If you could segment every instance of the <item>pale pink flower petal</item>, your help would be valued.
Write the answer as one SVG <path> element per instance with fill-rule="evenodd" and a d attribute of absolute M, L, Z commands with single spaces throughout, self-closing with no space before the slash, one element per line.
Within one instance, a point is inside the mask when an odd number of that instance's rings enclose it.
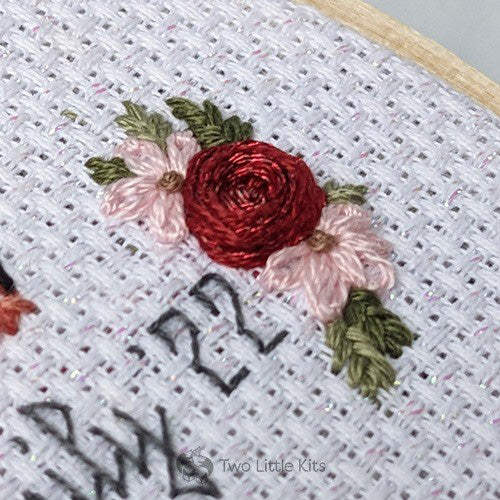
<path fill-rule="evenodd" d="M 289 290 L 301 284 L 301 277 L 302 267 L 312 252 L 304 243 L 299 245 L 285 248 L 272 254 L 268 259 L 265 267 L 259 278 L 267 290 Z"/>
<path fill-rule="evenodd" d="M 129 178 L 121 179 L 109 185 L 105 190 L 101 207 L 102 212 L 107 216 L 116 217 L 125 220 L 133 220 L 141 218 L 155 200 L 158 195 L 158 191 L 155 187 L 155 184 L 141 177 Z"/>
<path fill-rule="evenodd" d="M 364 271 L 366 278 L 364 288 L 374 291 L 382 291 L 393 287 L 395 280 L 395 273 L 392 264 L 386 260 L 374 254 L 367 253 L 362 256 L 362 260 L 366 270 Z"/>
<path fill-rule="evenodd" d="M 168 170 L 173 170 L 185 175 L 189 161 L 193 156 L 202 149 L 190 131 L 185 131 L 183 132 L 173 133 L 166 139 L 168 159 Z"/>
<path fill-rule="evenodd" d="M 349 249 L 356 249 L 356 252 L 360 253 L 371 252 L 383 258 L 387 258 L 391 255 L 392 251 L 391 245 L 386 241 L 376 235 L 377 234 L 370 229 L 363 232 L 354 233 L 350 232 L 346 232 L 342 233 L 341 242 L 342 247 Z"/>
<path fill-rule="evenodd" d="M 115 147 L 114 154 L 123 159 L 131 171 L 137 175 L 142 176 L 150 177 L 158 180 L 168 168 L 167 157 L 158 145 L 149 141 L 132 138 L 127 138 L 122 144 Z"/>
<path fill-rule="evenodd" d="M 373 243 L 373 249 L 376 254 L 380 257 L 386 259 L 390 257 L 392 253 L 392 245 L 387 241 L 381 238 L 375 237 Z"/>
<path fill-rule="evenodd" d="M 321 218 L 317 228 L 329 233 L 334 234 L 340 232 L 350 233 L 354 234 L 365 231 L 370 230 L 371 226 L 371 217 L 369 212 L 356 205 L 338 204 L 340 205 L 327 205 L 323 210 Z"/>
<path fill-rule="evenodd" d="M 335 266 L 344 280 L 354 287 L 362 287 L 366 280 L 365 275 L 364 266 L 358 255 L 348 248 L 344 248 L 339 245 L 334 251 L 329 252 L 330 255 Z"/>
<path fill-rule="evenodd" d="M 350 289 L 349 283 L 344 280 L 327 252 L 312 254 L 303 264 L 303 284 L 308 302 L 314 315 L 323 322 L 328 323 L 340 315 L 347 301 Z"/>
<path fill-rule="evenodd" d="M 148 209 L 146 215 L 149 229 L 156 241 L 163 244 L 172 244 L 180 242 L 188 236 L 188 229 L 186 225 L 184 211 L 182 195 L 179 193 L 167 193 L 161 190 L 157 198 Z"/>

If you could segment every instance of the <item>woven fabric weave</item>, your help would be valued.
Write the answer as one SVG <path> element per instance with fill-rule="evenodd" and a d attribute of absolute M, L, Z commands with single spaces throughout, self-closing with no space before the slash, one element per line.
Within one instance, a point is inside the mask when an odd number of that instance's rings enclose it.
<path fill-rule="evenodd" d="M 45 402 L 67 405 L 77 448 L 113 475 L 117 469 L 113 445 L 88 429 L 98 427 L 137 454 L 134 431 L 112 413 L 116 407 L 156 435 L 162 435 L 156 406 L 165 408 L 173 444 L 178 453 L 199 449 L 214 464 L 210 477 L 225 498 L 416 498 L 497 498 L 499 408 L 497 311 L 498 252 L 498 173 L 499 119 L 419 68 L 309 9 L 283 0 L 106 1 L 98 2 L 4 0 L 0 8 L 0 62 L 2 121 L 0 140 L 0 258 L 24 296 L 37 303 L 41 313 L 23 317 L 19 335 L 0 339 L 0 499 L 21 498 L 30 491 L 48 499 L 70 498 L 69 486 L 86 498 L 98 498 L 91 468 L 28 415 L 26 404 Z M 331 351 L 324 345 L 322 326 L 305 312 L 305 299 L 298 293 L 263 293 L 253 273 L 219 266 L 202 253 L 193 236 L 174 249 L 158 245 L 135 224 L 106 221 L 99 210 L 103 190 L 89 179 L 83 163 L 97 152 L 109 154 L 125 135 L 112 123 L 126 98 L 169 116 L 165 98 L 180 95 L 195 100 L 211 99 L 229 113 L 253 122 L 256 137 L 293 154 L 301 154 L 321 186 L 333 178 L 338 182 L 367 183 L 378 232 L 393 244 L 399 283 L 383 300 L 419 337 L 395 363 L 399 375 L 393 392 L 382 394 L 380 410 L 348 389 L 344 374 L 330 374 Z M 159 336 L 148 333 L 146 328 L 173 306 L 197 325 L 203 362 L 227 380 L 245 366 L 250 372 L 228 396 L 192 367 L 190 332 L 178 325 L 174 333 L 177 356 Z M 207 272 L 221 274 L 239 295 L 245 323 L 267 343 L 284 329 L 289 333 L 270 353 L 260 352 L 246 335 L 238 335 L 229 295 L 214 282 L 204 289 L 217 305 L 218 315 L 189 292 Z M 145 478 L 127 458 L 127 498 L 170 498 L 171 487 L 163 455 L 154 451 L 147 456 L 151 475 Z M 45 409 L 39 413 L 65 436 L 66 425 L 61 412 Z M 283 460 L 294 465 L 290 472 L 261 471 L 266 461 Z M 249 463 L 249 470 L 228 470 L 228 464 Z M 312 461 L 325 463 L 325 471 L 306 469 Z M 108 485 L 103 498 L 119 498 Z M 181 487 L 190 484 L 178 473 Z"/>

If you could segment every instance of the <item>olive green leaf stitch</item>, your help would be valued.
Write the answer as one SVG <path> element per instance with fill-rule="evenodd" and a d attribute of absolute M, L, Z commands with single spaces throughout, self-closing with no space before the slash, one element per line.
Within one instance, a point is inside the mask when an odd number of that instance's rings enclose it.
<path fill-rule="evenodd" d="M 327 203 L 332 204 L 354 203 L 355 204 L 362 205 L 367 202 L 364 195 L 368 192 L 367 186 L 350 184 L 341 185 L 332 180 L 325 184 L 323 188 L 326 192 L 327 196 Z"/>
<path fill-rule="evenodd" d="M 115 121 L 128 135 L 142 140 L 146 140 L 154 142 L 162 149 L 166 149 L 166 138 L 172 133 L 172 125 L 164 119 L 159 113 L 148 113 L 145 107 L 125 100 L 123 104 L 127 113 L 117 116 Z"/>
<path fill-rule="evenodd" d="M 248 122 L 243 122 L 238 116 L 232 116 L 224 121 L 222 114 L 217 106 L 206 99 L 203 103 L 203 107 L 199 106 L 188 99 L 182 98 L 171 98 L 166 100 L 167 105 L 171 108 L 172 114 L 177 118 L 185 121 L 190 129 L 203 147 L 206 148 L 215 146 L 226 143 L 242 141 L 253 137 L 253 126 Z"/>
<path fill-rule="evenodd" d="M 358 389 L 362 396 L 375 400 L 379 389 L 387 390 L 393 385 L 395 378 L 394 370 L 385 358 L 376 348 L 368 335 L 359 324 L 348 327 L 339 323 L 335 322 L 329 325 L 327 332 L 327 343 L 334 351 L 332 367 L 332 372 L 337 374 L 347 362 L 348 366 L 348 382 L 350 387 Z"/>
<path fill-rule="evenodd" d="M 359 390 L 363 397 L 368 397 L 375 400 L 379 389 L 387 390 L 394 384 L 395 376 L 394 370 L 384 356 L 386 354 L 393 358 L 399 357 L 402 353 L 402 347 L 412 345 L 413 336 L 409 329 L 403 324 L 400 318 L 383 307 L 377 296 L 371 291 L 355 289 L 351 291 L 348 301 L 341 317 L 326 326 L 326 344 L 333 349 L 332 372 L 338 374 L 344 366 L 348 364 L 348 382 L 350 386 Z"/>
<path fill-rule="evenodd" d="M 101 157 L 92 157 L 86 161 L 85 165 L 90 171 L 89 176 L 97 183 L 103 185 L 107 185 L 123 178 L 129 177 L 133 177 L 134 175 L 129 169 L 122 158 L 115 157 L 108 160 Z"/>

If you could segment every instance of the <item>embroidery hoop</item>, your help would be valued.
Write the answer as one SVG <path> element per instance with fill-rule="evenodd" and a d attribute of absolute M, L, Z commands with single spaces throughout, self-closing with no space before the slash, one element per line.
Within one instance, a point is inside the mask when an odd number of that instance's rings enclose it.
<path fill-rule="evenodd" d="M 86 434 L 89 427 L 101 419 L 116 432 L 117 428 L 111 412 L 112 404 L 129 413 L 152 429 L 158 430 L 152 402 L 162 398 L 162 389 L 169 394 L 169 402 L 179 421 L 173 425 L 176 443 L 194 448 L 203 444 L 208 454 L 211 447 L 221 456 L 230 456 L 236 461 L 239 451 L 245 457 L 255 458 L 257 447 L 265 453 L 274 452 L 278 443 L 282 443 L 290 459 L 299 458 L 301 452 L 318 451 L 329 460 L 328 474 L 315 476 L 314 481 L 291 477 L 285 479 L 258 474 L 246 475 L 239 479 L 219 472 L 216 478 L 221 488 L 230 495 L 265 492 L 286 497 L 290 495 L 314 493 L 318 496 L 336 494 L 343 497 L 358 493 L 365 494 L 424 496 L 443 494 L 467 495 L 471 490 L 487 498 L 492 492 L 495 484 L 490 472 L 494 455 L 488 447 L 494 436 L 495 416 L 489 413 L 496 394 L 490 375 L 495 372 L 496 362 L 491 355 L 489 314 L 494 304 L 489 285 L 494 282 L 490 277 L 496 265 L 489 254 L 475 254 L 476 250 L 490 248 L 484 235 L 492 235 L 489 184 L 483 189 L 477 189 L 488 175 L 494 174 L 489 156 L 496 131 L 496 119 L 486 111 L 471 104 L 469 100 L 454 93 L 414 67 L 396 58 L 390 60 L 390 66 L 381 60 L 388 55 L 357 35 L 331 24 L 308 10 L 299 10 L 287 3 L 276 5 L 269 3 L 269 10 L 278 26 L 284 26 L 280 36 L 285 36 L 287 52 L 307 70 L 314 70 L 322 52 L 314 52 L 308 56 L 293 50 L 306 49 L 306 45 L 293 42 L 294 35 L 317 42 L 318 37 L 307 37 L 314 32 L 330 49 L 324 64 L 328 73 L 314 72 L 330 77 L 323 83 L 333 89 L 329 102 L 350 102 L 341 98 L 346 85 L 338 89 L 331 84 L 342 75 L 347 62 L 358 61 L 357 54 L 366 53 L 361 67 L 366 69 L 365 62 L 382 64 L 371 74 L 392 97 L 396 93 L 395 109 L 389 107 L 390 97 L 376 113 L 396 113 L 400 102 L 412 104 L 405 109 L 420 125 L 409 123 L 402 136 L 387 134 L 382 136 L 404 141 L 397 147 L 382 139 L 376 124 L 369 125 L 369 138 L 378 138 L 376 143 L 381 152 L 393 151 L 393 161 L 399 160 L 397 166 L 376 158 L 380 151 L 366 155 L 362 169 L 366 176 L 374 169 L 385 179 L 376 210 L 379 215 L 390 213 L 398 216 L 399 229 L 393 229 L 384 224 L 389 234 L 410 231 L 403 240 L 393 237 L 405 266 L 415 266 L 416 260 L 425 257 L 426 267 L 417 269 L 422 279 L 416 279 L 414 273 L 406 273 L 398 289 L 416 290 L 410 294 L 389 298 L 406 317 L 414 316 L 417 329 L 427 326 L 430 333 L 419 339 L 408 365 L 401 366 L 401 400 L 397 402 L 389 396 L 384 402 L 380 412 L 373 414 L 373 408 L 367 409 L 333 378 L 327 386 L 316 384 L 305 389 L 300 377 L 323 381 L 329 355 L 318 347 L 309 354 L 301 346 L 306 343 L 312 346 L 313 328 L 304 318 L 298 318 L 302 327 L 283 355 L 277 349 L 276 360 L 253 357 L 230 336 L 231 348 L 243 350 L 242 356 L 250 356 L 252 368 L 261 374 L 261 380 L 252 381 L 252 390 L 247 398 L 229 406 L 223 404 L 198 377 L 185 382 L 189 375 L 182 371 L 183 383 L 176 373 L 176 380 L 169 380 L 170 373 L 163 371 L 167 350 L 159 350 L 158 344 L 147 344 L 147 352 L 158 352 L 154 359 L 144 357 L 143 364 L 150 359 L 147 376 L 138 375 L 136 379 L 129 378 L 131 365 L 138 370 L 141 366 L 137 355 L 127 351 L 137 333 L 132 330 L 104 332 L 111 325 L 121 323 L 116 313 L 130 307 L 129 299 L 117 300 L 114 291 L 123 280 L 109 280 L 110 275 L 127 275 L 127 293 L 133 292 L 132 298 L 141 298 L 141 312 L 158 306 L 171 286 L 173 303 L 187 301 L 186 291 L 195 281 L 188 275 L 194 271 L 201 277 L 209 262 L 199 255 L 195 264 L 187 257 L 175 262 L 174 270 L 182 279 L 173 277 L 171 268 L 159 279 L 157 269 L 168 267 L 168 254 L 156 258 L 142 257 L 144 241 L 141 231 L 133 232 L 127 238 L 115 228 L 110 228 L 103 238 L 96 237 L 92 214 L 96 213 L 96 194 L 83 172 L 76 167 L 83 158 L 83 150 L 96 152 L 105 150 L 111 137 L 106 130 L 118 109 L 100 110 L 95 121 L 89 120 L 95 107 L 89 108 L 88 103 L 108 105 L 113 88 L 92 85 L 101 81 L 108 85 L 103 68 L 95 68 L 95 60 L 111 54 L 90 52 L 92 62 L 90 71 L 96 71 L 95 80 L 83 80 L 89 84 L 83 91 L 81 74 L 75 74 L 71 61 L 60 60 L 50 71 L 69 79 L 57 88 L 63 105 L 80 111 L 76 124 L 61 118 L 58 109 L 51 112 L 48 98 L 33 80 L 28 83 L 24 80 L 15 84 L 9 94 L 9 104 L 13 105 L 9 119 L 21 113 L 21 118 L 10 120 L 7 137 L 24 139 L 21 160 L 8 156 L 2 174 L 7 177 L 8 202 L 3 215 L 9 226 L 2 228 L 2 256 L 9 270 L 15 271 L 18 288 L 26 295 L 41 303 L 41 315 L 24 317 L 23 330 L 16 338 L 3 339 L 1 346 L 2 371 L 7 374 L 8 385 L 0 418 L 3 430 L 2 441 L 18 435 L 26 439 L 31 454 L 24 455 L 12 442 L 5 446 L 9 451 L 5 475 L 6 493 L 16 494 L 26 487 L 49 496 L 53 491 L 62 492 L 43 472 L 42 461 L 51 460 L 73 475 L 76 468 L 68 466 L 70 457 L 60 457 L 60 448 L 47 436 L 42 435 L 34 423 L 19 415 L 16 409 L 19 405 L 53 396 L 56 389 L 63 390 L 75 416 L 78 436 L 85 439 L 92 457 L 101 457 L 99 442 Z M 313 155 L 318 148 L 313 137 L 317 135 L 343 156 L 335 166 L 343 182 L 353 181 L 347 167 L 352 160 L 339 137 L 355 132 L 344 131 L 337 135 L 325 124 L 304 131 L 298 126 L 287 125 L 287 137 L 278 134 L 282 149 L 291 150 L 294 142 L 304 147 L 307 158 L 319 174 L 320 168 Z M 248 5 L 247 16 L 258 25 L 251 24 L 248 17 L 235 17 L 238 13 L 224 2 L 225 20 L 236 19 L 243 30 L 238 36 L 248 36 L 248 50 L 234 67 L 247 68 L 244 78 L 266 80 L 264 75 L 258 75 L 264 60 L 268 72 L 272 59 L 260 58 L 266 51 L 252 55 L 255 50 L 264 50 L 260 45 L 273 38 L 265 37 L 271 29 L 262 19 L 263 15 Z M 53 39 L 47 40 L 47 31 L 59 40 L 65 30 L 58 24 L 51 25 L 52 20 L 30 10 L 24 13 L 11 9 L 15 19 L 23 23 L 25 36 L 40 37 L 49 47 L 36 44 L 16 45 L 34 59 L 27 69 L 42 68 Z M 248 291 L 244 298 L 247 307 L 262 315 L 258 324 L 285 327 L 292 333 L 299 331 L 290 319 L 297 319 L 297 303 L 274 303 L 261 307 L 253 282 L 231 272 L 230 278 L 238 281 L 243 289 Z M 95 258 L 109 265 L 107 272 L 99 275 L 107 295 L 104 311 L 93 309 L 95 291 L 87 289 L 86 303 L 101 325 L 85 331 L 92 324 L 79 314 L 81 289 L 74 285 L 72 275 L 83 272 L 96 273 L 102 264 L 96 265 Z M 442 138 L 446 153 L 452 155 L 455 163 L 433 163 L 417 155 L 413 167 L 401 156 L 397 155 L 398 147 L 406 148 L 406 141 L 419 136 L 422 130 L 434 155 L 439 148 L 432 140 Z M 292 85 L 295 105 L 277 106 L 277 102 L 271 102 L 271 119 L 297 119 L 297 109 L 308 109 L 305 122 L 316 124 L 315 109 L 306 107 L 305 92 L 310 91 L 305 83 L 293 87 L 297 74 L 284 72 L 277 73 Z M 92 20 L 90 14 L 67 9 L 60 13 L 72 31 L 75 21 L 85 20 L 85 29 L 97 29 L 103 42 L 108 35 L 116 42 L 123 40 L 115 30 L 116 24 L 123 16 L 110 13 L 107 19 L 108 29 Z M 117 56 L 113 69 L 119 68 L 124 92 L 141 85 L 161 85 L 155 78 L 166 68 L 160 52 L 158 65 L 153 65 L 155 71 L 147 73 L 149 82 L 124 70 L 125 65 L 135 61 L 133 56 L 125 62 Z M 58 240 L 42 239 L 43 251 L 24 237 L 33 239 L 33 230 L 60 219 L 62 211 L 65 225 L 68 229 Z M 181 6 L 178 15 L 183 14 L 198 28 L 206 28 L 203 32 L 218 35 L 217 26 L 204 22 L 211 17 L 204 5 L 194 14 L 189 6 Z M 83 244 L 85 259 L 72 264 L 83 256 L 68 242 L 76 236 L 69 229 L 75 223 L 67 202 L 82 207 L 78 214 L 84 221 L 79 241 Z M 448 134 L 441 135 L 444 125 L 428 119 L 432 114 L 431 102 L 447 116 L 445 130 L 462 139 L 459 151 L 453 153 L 448 141 Z M 133 48 L 140 46 L 141 36 L 150 41 L 158 28 L 153 19 L 151 36 L 147 34 L 148 12 L 142 12 L 145 18 L 139 22 L 140 36 L 125 30 L 123 42 L 130 36 Z M 391 88 L 382 73 L 385 68 L 392 76 L 403 75 L 411 80 L 423 94 L 416 95 L 401 87 Z M 141 497 L 151 492 L 153 486 L 135 473 L 135 480 L 130 486 L 130 497 Z M 405 200 L 418 199 L 417 212 L 412 215 L 400 211 L 401 203 L 393 188 L 402 186 Z M 341 117 L 354 115 L 349 106 L 334 105 L 329 111 L 339 123 L 359 123 Z M 212 87 L 227 105 L 242 111 L 242 107 L 231 98 L 233 88 L 230 82 L 218 91 Z M 62 146 L 54 147 L 70 131 L 78 146 L 58 154 Z M 190 65 L 189 59 L 186 65 L 193 76 L 206 82 L 203 64 Z M 429 207 L 440 216 L 435 223 L 442 229 L 427 226 L 419 215 L 429 216 Z M 100 392 L 115 386 L 114 380 L 121 380 L 113 394 L 114 401 L 101 402 Z M 272 137 L 274 122 L 259 119 L 263 137 Z M 433 245 L 438 242 L 443 243 L 442 247 L 456 250 L 451 259 L 441 260 L 442 255 Z M 151 290 L 137 291 L 137 277 L 159 284 Z M 160 102 L 151 97 L 154 93 L 144 91 L 139 100 L 154 108 Z M 369 90 L 361 90 L 358 94 L 349 89 L 350 97 L 357 106 Z M 57 173 L 68 172 L 70 177 L 47 176 L 54 157 Z M 163 76 L 168 83 L 175 77 L 178 84 L 184 76 L 174 77 L 179 70 L 177 66 Z M 475 128 L 465 134 L 466 122 L 462 119 L 470 113 L 474 118 Z M 40 203 L 49 193 L 41 194 L 41 189 L 51 189 L 50 198 L 58 209 Z M 72 477 L 85 491 L 90 490 L 88 477 Z M 26 101 L 37 105 L 30 106 L 31 120 L 22 118 L 23 105 Z M 81 366 L 88 366 L 99 375 L 98 382 L 93 382 L 86 371 L 81 371 Z M 195 310 L 196 320 L 203 324 L 207 319 L 206 309 Z M 22 63 L 22 59 L 8 60 L 21 75 L 29 74 L 17 65 Z M 79 120 L 85 120 L 97 135 L 78 128 Z M 128 324 L 140 325 L 144 317 L 132 313 Z M 307 360 L 311 357 L 321 361 L 324 365 L 319 372 Z M 19 22 L 14 22 L 7 33 L 16 40 Z M 207 38 L 200 46 L 200 51 L 207 50 L 205 60 L 220 64 L 210 59 Z M 225 67 L 227 80 L 237 76 L 241 82 L 242 75 Z M 439 273 L 428 276 L 429 262 L 440 269 Z M 20 217 L 26 222 L 25 233 L 17 233 Z M 469 239 L 465 238 L 463 228 L 476 226 Z M 116 366 L 124 360 L 130 362 L 123 371 L 118 372 Z M 78 52 L 77 61 L 85 67 L 84 52 Z M 100 367 L 102 349 L 109 364 Z M 62 292 L 55 308 L 53 292 Z M 272 316 L 280 317 L 281 326 L 272 324 Z M 171 29 L 165 37 L 168 47 L 173 34 Z M 38 121 L 42 124 L 33 138 L 33 128 Z M 354 149 L 352 154 L 361 155 L 369 150 Z M 131 446 L 135 445 L 129 434 L 123 438 Z M 27 88 L 43 93 L 30 97 Z M 208 393 L 211 397 L 210 405 L 204 406 L 199 402 L 206 401 Z M 463 215 L 464 210 L 474 217 L 473 223 Z M 89 331 L 93 334 L 94 344 L 88 345 Z M 192 248 L 186 247 L 186 255 L 194 256 Z M 117 12 L 126 6 L 114 2 Z M 188 436 L 182 432 L 184 425 L 192 433 Z M 342 45 L 347 45 L 353 52 L 343 52 Z M 221 308 L 229 315 L 231 311 L 224 303 Z M 15 191 L 21 185 L 29 187 L 26 191 Z M 106 466 L 113 467 L 115 462 L 105 459 Z M 60 226 L 56 223 L 51 230 L 57 234 Z M 63 259 L 59 252 L 61 247 L 67 249 Z M 251 35 L 246 35 L 245 26 L 251 26 Z M 31 148 L 36 154 L 24 158 Z M 157 365 L 163 378 L 153 371 Z M 124 341 L 127 335 L 133 335 L 128 344 Z M 403 175 L 409 173 L 411 177 L 402 182 Z M 203 436 L 198 432 L 200 424 L 204 428 Z M 171 23 L 183 26 L 177 18 Z M 206 408 L 212 413 L 208 416 L 202 411 Z M 273 426 L 276 419 L 281 423 L 280 427 Z M 290 405 L 285 413 L 281 405 Z M 203 99 L 202 90 L 195 98 Z M 243 50 L 241 44 L 231 49 Z M 46 83 L 53 92 L 54 84 Z M 337 54 L 333 62 L 329 54 Z M 278 330 L 262 328 L 262 332 Z M 4 147 L 2 154 L 12 150 Z M 234 332 L 231 324 L 226 331 Z M 249 98 L 249 110 L 254 105 Z M 191 411 L 182 410 L 188 404 Z M 89 46 L 83 44 L 82 49 L 88 50 Z M 80 94 L 72 94 L 75 87 Z M 68 185 L 76 189 L 68 192 Z M 95 247 L 105 249 L 97 253 Z M 54 259 L 46 258 L 54 252 Z M 214 354 L 213 361 L 221 360 Z M 218 26 L 227 26 L 218 20 Z M 460 248 L 466 242 L 469 248 Z M 227 434 L 232 428 L 234 436 Z M 176 392 L 178 385 L 183 393 Z M 140 94 L 143 90 L 130 91 Z M 280 109 L 287 109 L 281 116 Z M 443 469 L 447 473 L 435 473 Z M 150 3 L 152 11 L 156 4 Z M 334 41 L 339 36 L 343 41 Z M 116 95 L 116 102 L 122 98 Z"/>

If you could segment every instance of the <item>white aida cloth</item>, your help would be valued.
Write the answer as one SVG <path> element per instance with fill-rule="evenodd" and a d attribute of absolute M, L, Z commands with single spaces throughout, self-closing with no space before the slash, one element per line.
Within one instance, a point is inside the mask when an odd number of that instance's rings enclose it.
<path fill-rule="evenodd" d="M 165 409 L 175 454 L 199 449 L 214 464 L 210 478 L 225 498 L 316 499 L 497 498 L 499 406 L 497 333 L 494 318 L 498 277 L 498 158 L 499 120 L 426 72 L 308 8 L 282 0 L 53 1 L 3 0 L 0 6 L 1 123 L 0 146 L 0 258 L 24 296 L 38 303 L 40 314 L 23 316 L 19 335 L 0 339 L 0 498 L 97 498 L 95 466 L 117 476 L 115 446 L 91 429 L 96 426 L 136 455 L 138 447 L 133 426 L 111 412 L 115 407 L 159 437 L 162 431 L 156 405 Z M 83 164 L 89 156 L 108 155 L 125 134 L 112 122 L 127 98 L 170 116 L 164 98 L 181 95 L 199 102 L 206 98 L 254 123 L 257 138 L 304 157 L 321 185 L 329 179 L 368 184 L 377 230 L 393 244 L 399 282 L 384 299 L 385 306 L 400 315 L 419 338 L 394 364 L 398 370 L 397 387 L 381 396 L 380 410 L 347 387 L 345 373 L 335 376 L 329 372 L 331 351 L 324 345 L 323 327 L 307 314 L 301 293 L 264 294 L 251 273 L 218 266 L 200 251 L 194 238 L 171 250 L 154 243 L 136 224 L 105 220 L 98 209 L 103 189 L 89 178 Z M 198 327 L 202 360 L 226 381 L 244 366 L 251 372 L 229 396 L 192 368 L 189 332 L 180 327 L 172 333 L 179 354 L 145 329 L 171 306 L 181 310 Z M 249 338 L 237 334 L 231 302 L 219 286 L 205 288 L 221 312 L 216 316 L 188 292 L 205 273 L 219 272 L 238 292 L 247 325 L 267 341 L 284 329 L 290 333 L 270 354 L 260 354 Z M 134 499 L 169 498 L 171 490 L 165 456 L 148 443 L 148 478 L 126 457 L 123 496 Z M 47 408 L 30 413 L 25 405 L 42 402 L 65 405 L 73 426 L 74 450 L 63 441 L 68 431 L 61 411 Z M 266 459 L 293 463 L 290 472 L 262 471 Z M 323 461 L 325 470 L 299 470 L 298 460 Z M 119 498 L 117 491 L 105 483 L 102 498 Z M 182 474 L 176 471 L 178 487 L 194 486 Z M 60 431 L 60 440 L 42 427 L 48 423 Z M 75 121 L 60 115 L 68 109 L 78 115 Z M 229 462 L 250 470 L 223 470 Z M 182 498 L 204 498 L 195 491 Z"/>

